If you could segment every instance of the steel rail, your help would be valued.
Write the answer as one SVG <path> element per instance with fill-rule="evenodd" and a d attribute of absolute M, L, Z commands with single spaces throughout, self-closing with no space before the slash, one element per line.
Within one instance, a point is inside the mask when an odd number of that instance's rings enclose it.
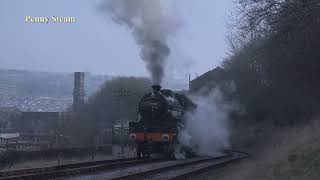
<path fill-rule="evenodd" d="M 173 176 L 175 177 L 167 178 L 170 180 L 183 180 L 189 177 L 197 175 L 205 172 L 211 169 L 217 168 L 220 167 L 225 166 L 230 163 L 242 160 L 249 157 L 249 154 L 245 152 L 237 151 L 233 151 L 233 157 L 232 157 L 229 159 L 224 160 L 220 162 L 216 162 L 214 161 L 204 166 L 204 167 L 193 169 L 191 171 L 187 171 L 179 175 Z"/>
<path fill-rule="evenodd" d="M 106 170 L 123 167 L 150 162 L 155 162 L 149 159 L 142 160 L 135 158 L 130 158 L 128 159 L 119 159 L 109 160 L 97 161 L 78 163 L 61 165 L 59 166 L 52 166 L 40 168 L 34 168 L 17 170 L 0 172 L 0 180 L 4 180 L 4 179 L 8 180 L 27 179 L 45 179 L 64 176 L 70 176 Z"/>
<path fill-rule="evenodd" d="M 151 176 L 158 173 L 164 173 L 167 171 L 174 170 L 172 169 L 177 169 L 196 164 L 204 163 L 209 162 L 213 162 L 220 161 L 209 167 L 203 168 L 200 170 L 197 169 L 190 172 L 183 173 L 182 175 L 178 175 L 174 177 L 171 178 L 174 179 L 185 179 L 185 178 L 202 172 L 211 168 L 222 166 L 227 164 L 238 160 L 243 159 L 249 156 L 248 154 L 244 152 L 233 151 L 229 151 L 225 153 L 227 154 L 217 157 L 210 157 L 203 159 L 191 161 L 183 162 L 178 162 L 178 163 L 158 168 L 150 169 L 145 171 L 139 172 L 134 173 L 117 177 L 111 178 L 106 177 L 106 179 L 116 180 L 129 179 L 142 179 L 148 176 Z"/>

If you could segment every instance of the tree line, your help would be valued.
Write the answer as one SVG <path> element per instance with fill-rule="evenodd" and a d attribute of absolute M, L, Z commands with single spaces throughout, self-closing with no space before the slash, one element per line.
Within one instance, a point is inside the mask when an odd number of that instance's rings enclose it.
<path fill-rule="evenodd" d="M 71 119 L 60 119 L 55 126 L 55 130 L 62 134 L 70 141 L 65 143 L 67 144 L 77 146 L 94 146 L 96 143 L 96 138 L 98 134 L 98 129 L 109 128 L 123 120 L 124 122 L 133 121 L 137 118 L 138 112 L 138 102 L 144 94 L 151 90 L 151 83 L 149 79 L 136 77 L 116 77 L 105 82 L 98 91 L 91 95 L 85 103 L 80 108 L 77 112 L 74 112 Z"/>
<path fill-rule="evenodd" d="M 277 124 L 288 124 L 305 120 L 319 113 L 320 107 L 320 86 L 319 82 L 320 72 L 320 2 L 315 0 L 237 0 L 237 8 L 233 13 L 232 19 L 230 23 L 230 33 L 228 40 L 230 49 L 229 56 L 223 61 L 223 67 L 227 73 L 229 78 L 236 84 L 237 89 L 235 98 L 245 109 L 249 119 L 260 120 L 271 120 Z"/>

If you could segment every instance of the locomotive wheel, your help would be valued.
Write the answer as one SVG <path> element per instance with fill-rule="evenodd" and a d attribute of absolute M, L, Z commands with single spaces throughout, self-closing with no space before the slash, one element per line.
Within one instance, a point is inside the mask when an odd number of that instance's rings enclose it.
<path fill-rule="evenodd" d="M 174 145 L 172 144 L 170 144 L 165 147 L 164 148 L 164 152 L 167 158 L 171 160 L 175 160 L 174 149 Z"/>
<path fill-rule="evenodd" d="M 174 151 L 171 151 L 167 153 L 167 155 L 168 159 L 172 160 L 176 160 Z"/>
<path fill-rule="evenodd" d="M 138 146 L 137 151 L 137 153 L 136 154 L 139 159 L 144 158 L 149 158 L 150 157 L 150 153 L 146 152 L 145 149 L 141 148 L 143 147 Z"/>
<path fill-rule="evenodd" d="M 137 148 L 136 154 L 139 159 L 141 159 L 143 157 L 143 153 L 141 149 L 140 144 Z"/>
<path fill-rule="evenodd" d="M 178 136 L 175 136 L 172 144 L 170 144 L 169 149 L 169 157 L 171 160 L 175 160 L 177 159 L 176 155 L 176 151 L 179 145 L 179 143 L 177 137 Z"/>
<path fill-rule="evenodd" d="M 141 159 L 142 158 L 140 150 L 139 152 L 138 150 L 136 156 L 137 154 L 137 158 Z"/>
<path fill-rule="evenodd" d="M 150 156 L 150 154 L 146 152 L 143 152 L 142 154 L 143 158 L 149 158 Z"/>

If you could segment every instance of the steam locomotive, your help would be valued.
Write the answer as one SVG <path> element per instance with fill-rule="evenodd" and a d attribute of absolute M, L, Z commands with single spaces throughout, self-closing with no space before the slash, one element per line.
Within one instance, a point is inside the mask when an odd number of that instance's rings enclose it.
<path fill-rule="evenodd" d="M 196 105 L 188 98 L 184 95 L 167 89 L 161 89 L 161 86 L 157 85 L 152 86 L 153 91 L 144 95 L 141 99 L 139 103 L 138 112 L 138 116 L 135 122 L 129 122 L 129 138 L 136 148 L 137 157 L 141 158 L 144 157 L 148 157 L 154 153 L 159 153 L 164 154 L 171 158 L 175 158 L 174 155 L 174 149 L 177 144 L 179 144 L 178 137 L 178 129 L 183 125 L 184 121 L 184 116 L 187 111 L 191 111 L 195 109 Z"/>

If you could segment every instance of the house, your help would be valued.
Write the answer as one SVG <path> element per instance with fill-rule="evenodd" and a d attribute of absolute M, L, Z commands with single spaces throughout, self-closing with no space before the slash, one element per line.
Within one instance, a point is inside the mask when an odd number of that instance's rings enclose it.
<path fill-rule="evenodd" d="M 215 87 L 220 83 L 226 80 L 227 80 L 227 75 L 224 69 L 223 69 L 218 66 L 214 69 L 210 71 L 209 71 L 202 75 L 191 81 L 190 87 L 191 93 L 193 93 L 201 91 L 206 91 L 211 89 Z"/>
<path fill-rule="evenodd" d="M 14 107 L 0 107 L 0 132 L 2 133 L 6 131 L 12 131 L 14 128 L 15 124 L 14 124 L 17 119 L 21 116 L 21 112 L 18 108 Z"/>

